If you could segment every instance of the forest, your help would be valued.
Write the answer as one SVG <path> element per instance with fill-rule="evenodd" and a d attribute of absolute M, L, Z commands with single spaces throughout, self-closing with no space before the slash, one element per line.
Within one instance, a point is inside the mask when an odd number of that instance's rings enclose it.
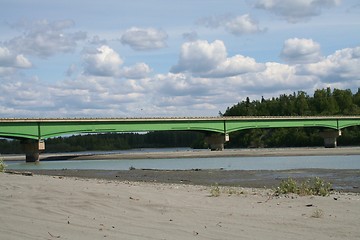
<path fill-rule="evenodd" d="M 306 92 L 302 91 L 288 95 L 283 93 L 279 97 L 268 99 L 254 100 L 252 101 L 248 98 L 244 101 L 238 103 L 231 107 L 228 107 L 224 113 L 218 113 L 222 116 L 328 116 L 339 115 L 344 116 L 360 114 L 360 87 L 355 95 L 349 89 L 345 90 L 326 88 L 328 89 L 319 89 L 314 92 L 313 96 L 309 96 Z M 317 146 L 323 146 L 323 139 L 319 136 L 319 132 L 323 130 L 319 128 L 279 128 L 275 129 L 254 129 L 236 132 L 230 135 L 230 142 L 226 143 L 228 148 L 243 147 L 294 147 Z M 349 146 L 360 145 L 360 126 L 342 129 L 342 135 L 338 139 L 338 146 Z"/>
<path fill-rule="evenodd" d="M 280 96 L 269 99 L 251 100 L 249 98 L 230 107 L 228 107 L 224 113 L 219 112 L 219 116 L 301 116 L 360 115 L 360 89 L 354 95 L 351 90 L 344 90 L 327 88 L 316 90 L 312 96 L 303 91 L 290 94 L 281 94 Z M 163 132 L 133 133 L 115 133 L 97 134 L 77 135 L 47 139 L 45 152 L 59 152 L 92 151 L 96 150 L 105 151 L 139 148 L 191 147 L 192 148 L 206 148 L 204 141 L 205 133 L 199 132 L 183 131 L 179 132 L 173 131 L 165 131 Z M 323 139 L 318 135 L 322 128 L 279 128 L 275 129 L 253 129 L 235 132 L 230 135 L 230 142 L 226 143 L 225 148 L 248 148 L 271 147 L 290 147 L 323 146 Z M 360 126 L 347 128 L 342 130 L 342 135 L 338 139 L 338 146 L 349 146 L 360 145 Z M 0 153 L 5 154 L 22 152 L 20 141 L 16 140 L 0 139 Z"/>
<path fill-rule="evenodd" d="M 95 134 L 75 135 L 71 136 L 50 138 L 45 140 L 45 153 L 64 152 L 98 151 L 102 151 L 123 150 L 137 148 L 159 148 L 182 147 L 187 147 L 198 148 L 198 143 L 203 144 L 204 134 L 199 132 L 185 131 L 164 131 L 162 132 L 134 133 L 113 133 Z M 16 140 L 0 139 L 0 153 L 5 154 L 22 153 L 21 141 Z"/>

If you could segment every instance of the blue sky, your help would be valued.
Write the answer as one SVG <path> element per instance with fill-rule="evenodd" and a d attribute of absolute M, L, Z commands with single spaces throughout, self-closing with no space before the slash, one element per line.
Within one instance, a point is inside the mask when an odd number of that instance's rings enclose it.
<path fill-rule="evenodd" d="M 219 111 L 225 112 L 226 108 L 249 97 L 255 99 L 275 97 L 283 93 L 305 91 L 310 94 L 316 89 L 329 87 L 333 88 L 350 89 L 355 93 L 360 86 L 360 3 L 355 0 L 248 0 L 244 1 L 192 0 L 173 1 L 157 0 L 140 0 L 124 1 L 114 0 L 92 1 L 0 0 L 0 117 L 145 117 L 168 116 L 217 116 Z"/>

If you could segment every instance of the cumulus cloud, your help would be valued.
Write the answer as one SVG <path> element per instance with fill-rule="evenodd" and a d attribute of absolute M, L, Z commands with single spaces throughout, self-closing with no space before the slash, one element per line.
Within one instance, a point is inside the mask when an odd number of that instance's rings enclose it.
<path fill-rule="evenodd" d="M 253 58 L 246 57 L 239 55 L 228 58 L 226 48 L 223 41 L 217 40 L 212 43 L 203 40 L 199 40 L 194 42 L 187 42 L 182 45 L 181 50 L 180 57 L 177 65 L 176 65 L 171 68 L 171 72 L 175 73 L 184 72 L 190 72 L 196 76 L 209 77 L 223 77 L 232 76 L 259 70 L 263 67 L 262 64 L 258 64 Z"/>
<path fill-rule="evenodd" d="M 102 39 L 97 35 L 96 35 L 92 37 L 89 41 L 90 44 L 97 45 L 105 45 L 107 44 L 107 40 L 106 39 Z"/>
<path fill-rule="evenodd" d="M 229 32 L 235 35 L 240 35 L 258 33 L 264 31 L 264 29 L 260 29 L 259 25 L 258 27 L 258 22 L 251 18 L 249 14 L 244 14 L 246 15 L 238 16 L 224 23 L 225 25 L 225 29 Z"/>
<path fill-rule="evenodd" d="M 55 104 L 55 108 L 58 108 L 60 112 L 68 116 L 109 116 L 125 116 L 125 112 L 129 112 L 132 104 L 145 98 L 143 93 L 143 89 L 138 87 L 136 82 L 133 80 L 117 81 L 117 79 L 113 77 L 92 76 L 80 75 L 75 78 L 63 81 L 54 86 L 51 92 L 51 99 Z"/>
<path fill-rule="evenodd" d="M 50 89 L 47 88 L 50 86 L 35 77 L 28 78 L 23 75 L 20 75 L 14 72 L 9 79 L 0 76 L 1 85 L 0 86 L 1 97 L 0 98 L 0 105 L 4 108 L 0 108 L 0 112 L 3 117 L 26 116 L 34 116 L 40 117 L 46 115 L 49 110 L 54 106 L 54 103 L 50 97 Z"/>
<path fill-rule="evenodd" d="M 299 74 L 313 75 L 319 78 L 321 82 L 327 83 L 331 83 L 347 81 L 354 82 L 360 82 L 360 46 L 353 48 L 347 48 L 339 50 L 319 62 L 301 66 L 298 67 Z"/>
<path fill-rule="evenodd" d="M 85 50 L 82 58 L 84 67 L 84 75 L 90 75 L 104 77 L 120 77 L 125 78 L 138 79 L 146 77 L 152 70 L 147 64 L 143 63 L 137 63 L 132 66 L 122 66 L 124 62 L 118 53 L 113 49 L 106 45 L 100 47 L 95 49 L 89 49 Z M 72 75 L 76 70 L 75 66 L 70 66 L 68 72 L 68 76 Z"/>
<path fill-rule="evenodd" d="M 21 54 L 16 54 L 10 51 L 8 48 L 4 47 L 0 47 L 0 68 L 4 67 L 11 68 L 30 68 L 32 65 L 30 61 L 25 57 Z"/>
<path fill-rule="evenodd" d="M 6 117 L 22 116 L 29 117 L 77 117 L 82 116 L 99 117 L 170 116 L 198 116 L 200 110 L 202 115 L 214 115 L 248 96 L 252 99 L 263 96 L 270 97 L 278 94 L 300 90 L 311 92 L 317 87 L 336 86 L 355 87 L 359 86 L 360 80 L 360 47 L 341 49 L 326 57 L 322 58 L 317 62 L 308 62 L 291 65 L 273 62 L 258 64 L 254 59 L 239 55 L 228 57 L 226 51 L 226 47 L 222 41 L 215 41 L 211 43 L 203 40 L 183 44 L 184 51 L 181 52 L 178 66 L 181 71 L 176 73 L 166 73 L 149 76 L 151 68 L 144 63 L 139 63 L 132 66 L 122 67 L 124 63 L 118 54 L 108 46 L 104 45 L 93 51 L 84 51 L 84 62 L 89 63 L 87 70 L 91 67 L 96 70 L 92 73 L 73 75 L 72 77 L 56 83 L 45 83 L 35 78 L 25 79 L 21 76 L 12 75 L 8 78 L 0 75 L 1 84 L 0 89 L 0 113 Z M 249 64 L 251 71 L 242 70 Z M 184 60 L 189 60 L 191 64 L 186 65 Z M 33 94 L 39 91 L 43 94 Z"/>
<path fill-rule="evenodd" d="M 104 45 L 93 51 L 88 51 L 83 55 L 83 59 L 85 67 L 85 73 L 90 75 L 103 76 L 117 76 L 120 72 L 121 66 L 123 62 L 118 53 L 108 46 Z"/>
<path fill-rule="evenodd" d="M 305 39 L 293 38 L 285 41 L 280 56 L 287 62 L 291 64 L 308 63 L 318 62 L 322 57 L 321 55 L 320 48 L 320 44 L 316 42 L 311 39 Z"/>
<path fill-rule="evenodd" d="M 209 43 L 205 40 L 200 40 L 193 42 L 187 42 L 182 45 L 180 55 L 179 63 L 170 70 L 173 72 L 178 72 L 187 71 L 196 73 L 207 72 L 214 68 L 222 62 L 226 60 L 227 53 L 225 46 L 223 42 L 219 40 L 214 41 L 213 43 Z"/>
<path fill-rule="evenodd" d="M 129 67 L 124 67 L 122 70 L 122 76 L 124 76 L 126 78 L 134 79 L 138 79 L 145 78 L 152 71 L 150 67 L 147 64 L 143 63 L 138 63 L 134 65 Z"/>
<path fill-rule="evenodd" d="M 261 29 L 259 26 L 258 22 L 252 18 L 249 14 L 246 14 L 242 15 L 233 17 L 227 16 L 214 16 L 201 19 L 197 22 L 201 25 L 204 25 L 205 27 L 214 28 L 223 28 L 228 32 L 234 35 L 239 36 L 247 34 L 252 34 L 262 32 L 263 32 L 267 29 Z"/>
<path fill-rule="evenodd" d="M 160 74 L 156 75 L 153 79 L 153 83 L 156 87 L 156 91 L 160 92 L 162 96 L 168 97 L 181 96 L 187 96 L 196 98 L 203 95 L 209 94 L 210 91 L 211 81 L 204 79 L 199 79 L 190 75 L 182 73 L 173 74 L 172 72 L 167 74 Z"/>
<path fill-rule="evenodd" d="M 84 41 L 87 37 L 87 33 L 79 31 L 75 32 L 68 32 L 67 29 L 74 26 L 74 22 L 70 20 L 66 20 L 49 22 L 48 20 L 37 20 L 39 21 L 27 22 L 23 22 L 13 25 L 15 27 L 23 31 L 22 35 L 13 38 L 5 43 L 6 46 L 19 52 L 40 57 L 48 57 L 60 53 L 65 53 L 72 52 L 76 49 L 78 41 Z"/>
<path fill-rule="evenodd" d="M 163 48 L 167 46 L 166 43 L 168 36 L 166 32 L 162 30 L 151 28 L 138 28 L 134 27 L 129 29 L 122 35 L 121 39 L 121 43 L 129 46 L 133 49 L 139 51 L 143 51 Z"/>
<path fill-rule="evenodd" d="M 320 14 L 322 9 L 331 7 L 339 5 L 341 2 L 341 0 L 290 0 L 292 1 L 286 0 L 258 0 L 255 5 L 257 8 L 267 10 L 286 19 L 288 22 L 295 23 L 303 21 Z"/>

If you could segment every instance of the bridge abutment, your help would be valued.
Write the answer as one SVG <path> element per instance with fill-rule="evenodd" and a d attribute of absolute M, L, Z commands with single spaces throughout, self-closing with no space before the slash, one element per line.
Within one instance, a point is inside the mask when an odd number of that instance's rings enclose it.
<path fill-rule="evenodd" d="M 40 159 L 40 154 L 44 149 L 45 151 L 45 142 L 41 140 L 27 140 L 22 142 L 23 151 L 25 152 L 26 160 L 26 162 L 38 162 Z"/>
<path fill-rule="evenodd" d="M 205 141 L 208 145 L 209 144 L 211 151 L 222 151 L 224 148 L 224 143 L 228 141 L 229 141 L 229 135 L 227 134 L 213 134 L 205 137 Z"/>
<path fill-rule="evenodd" d="M 326 131 L 320 132 L 320 136 L 324 138 L 324 144 L 325 148 L 336 148 L 337 146 L 337 137 L 341 136 L 341 130 L 328 130 Z"/>

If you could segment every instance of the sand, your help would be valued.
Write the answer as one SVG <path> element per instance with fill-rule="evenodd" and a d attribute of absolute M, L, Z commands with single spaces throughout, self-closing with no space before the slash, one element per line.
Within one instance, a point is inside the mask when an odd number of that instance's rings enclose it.
<path fill-rule="evenodd" d="M 360 193 L 360 169 L 304 169 L 282 170 L 218 170 L 214 169 L 210 170 L 203 169 L 185 170 L 155 170 L 151 169 L 119 170 L 77 170 L 64 169 L 60 170 L 31 170 L 32 173 L 43 175 L 71 177 L 84 178 L 95 178 L 99 179 L 123 181 L 140 182 L 170 183 L 181 184 L 185 184 L 209 186 L 216 184 L 224 186 L 231 186 L 257 188 L 274 188 L 279 185 L 281 181 L 292 178 L 300 182 L 305 181 L 311 178 L 319 177 L 325 181 L 331 183 L 333 188 L 338 191 L 355 192 Z"/>
<path fill-rule="evenodd" d="M 219 197 L 210 197 L 211 187 L 189 185 L 120 181 L 51 176 L 25 176 L 0 173 L 0 239 L 157 239 L 318 239 L 360 239 L 360 195 L 355 193 L 335 193 L 328 197 L 296 196 L 298 195 L 276 197 L 271 195 L 271 191 L 262 189 L 238 188 L 225 187 Z"/>

